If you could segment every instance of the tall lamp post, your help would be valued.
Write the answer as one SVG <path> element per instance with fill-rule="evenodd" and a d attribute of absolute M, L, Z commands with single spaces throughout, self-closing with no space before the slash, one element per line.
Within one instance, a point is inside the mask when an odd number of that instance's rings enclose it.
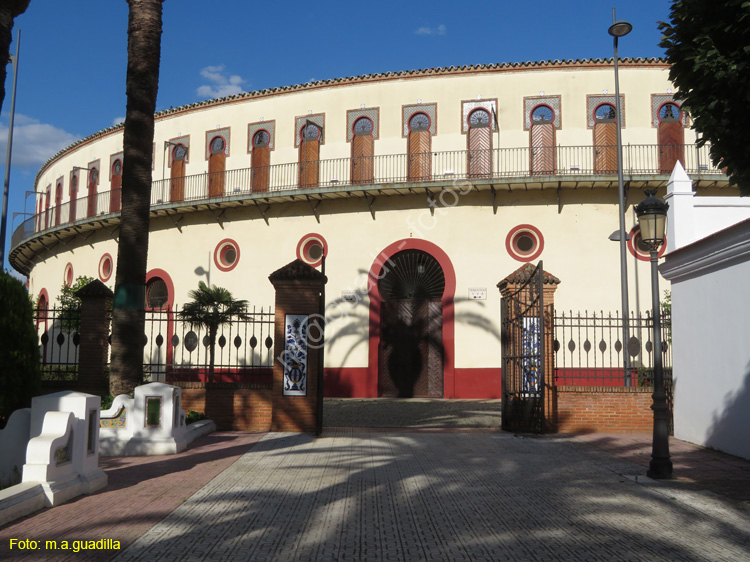
<path fill-rule="evenodd" d="M 629 350 L 630 344 L 628 288 L 626 236 L 625 223 L 625 200 L 623 175 L 621 123 L 621 108 L 619 88 L 618 53 L 618 39 L 628 34 L 632 29 L 632 25 L 625 21 L 615 21 L 615 13 L 613 8 L 613 24 L 609 27 L 608 32 L 614 39 L 614 62 L 616 122 L 617 161 L 619 212 L 619 234 L 621 278 L 622 320 L 624 354 L 625 386 L 631 386 L 630 355 Z"/>
<path fill-rule="evenodd" d="M 647 197 L 636 208 L 641 237 L 650 250 L 652 297 L 652 303 L 654 364 L 654 387 L 652 408 L 654 417 L 653 428 L 652 455 L 647 476 L 657 479 L 667 479 L 672 477 L 673 467 L 669 453 L 668 430 L 668 410 L 662 359 L 662 342 L 658 278 L 658 248 L 663 245 L 668 204 L 654 196 L 657 190 L 646 190 Z"/>

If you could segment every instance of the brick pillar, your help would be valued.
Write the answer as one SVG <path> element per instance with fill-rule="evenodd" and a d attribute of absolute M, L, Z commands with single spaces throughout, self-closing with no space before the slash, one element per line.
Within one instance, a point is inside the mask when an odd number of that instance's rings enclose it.
<path fill-rule="evenodd" d="M 545 371 L 544 375 L 545 399 L 544 407 L 546 423 L 545 431 L 555 432 L 557 427 L 557 395 L 554 377 L 554 295 L 561 280 L 543 270 L 544 342 L 544 359 Z M 530 278 L 536 268 L 531 263 L 527 263 L 504 279 L 497 285 L 503 298 L 506 298 L 520 289 Z"/>
<path fill-rule="evenodd" d="M 315 432 L 317 415 L 317 394 L 319 374 L 318 362 L 319 352 L 315 342 L 320 341 L 317 327 L 321 324 L 319 316 L 321 294 L 327 279 L 322 273 L 298 259 L 271 274 L 268 278 L 276 290 L 275 303 L 275 323 L 272 412 L 271 431 Z M 300 372 L 297 362 L 301 349 L 288 351 L 285 330 L 287 315 L 299 315 L 306 316 L 309 322 L 307 326 L 312 336 L 307 338 L 307 349 L 304 388 L 304 395 L 288 395 L 290 385 L 285 383 L 285 370 Z"/>
<path fill-rule="evenodd" d="M 80 342 L 78 360 L 78 381 L 77 390 L 99 396 L 108 394 L 109 390 L 107 371 L 109 356 L 109 336 L 111 303 L 113 298 L 113 292 L 109 289 L 99 280 L 94 280 L 76 292 L 82 303 L 81 310 Z"/>

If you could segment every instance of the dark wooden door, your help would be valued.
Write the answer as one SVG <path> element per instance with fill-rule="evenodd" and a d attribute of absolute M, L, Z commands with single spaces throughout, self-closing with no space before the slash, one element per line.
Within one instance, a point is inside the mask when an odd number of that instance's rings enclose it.
<path fill-rule="evenodd" d="M 318 126 L 312 123 L 308 123 L 302 130 L 301 139 L 299 150 L 299 188 L 308 188 L 317 187 L 319 182 L 319 170 L 320 130 Z"/>
<path fill-rule="evenodd" d="M 269 190 L 270 170 L 270 134 L 264 130 L 260 130 L 254 134 L 252 142 L 252 160 L 251 164 L 252 170 L 251 188 L 253 193 L 260 192 L 265 192 Z"/>
<path fill-rule="evenodd" d="M 171 202 L 183 201 L 184 197 L 185 177 L 185 160 L 187 153 L 186 147 L 182 145 L 177 145 L 173 152 L 173 160 L 171 164 L 170 199 Z"/>
<path fill-rule="evenodd" d="M 379 353 L 379 394 L 384 397 L 443 397 L 442 312 L 442 305 L 440 299 L 395 299 L 383 303 L 381 311 L 381 341 Z"/>
<path fill-rule="evenodd" d="M 111 172 L 110 210 L 110 213 L 120 212 L 121 208 L 121 197 L 122 175 L 122 165 L 121 160 L 117 159 L 113 164 Z"/>

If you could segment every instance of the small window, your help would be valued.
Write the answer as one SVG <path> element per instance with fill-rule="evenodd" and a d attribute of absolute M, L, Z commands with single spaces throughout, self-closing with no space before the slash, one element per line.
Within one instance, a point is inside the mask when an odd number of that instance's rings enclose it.
<path fill-rule="evenodd" d="M 100 260 L 99 265 L 99 277 L 102 282 L 107 282 L 110 278 L 112 274 L 113 270 L 113 264 L 111 256 L 108 254 L 104 254 Z"/>
<path fill-rule="evenodd" d="M 64 283 L 67 287 L 71 287 L 73 285 L 74 277 L 74 273 L 72 264 L 68 263 L 65 268 L 64 275 Z"/>
<path fill-rule="evenodd" d="M 179 144 L 174 148 L 173 155 L 173 161 L 185 161 L 187 154 L 187 149 L 183 144 Z"/>
<path fill-rule="evenodd" d="M 680 108 L 674 103 L 669 102 L 662 105 L 659 111 L 659 118 L 661 122 L 680 122 L 681 113 Z"/>
<path fill-rule="evenodd" d="M 316 125 L 312 123 L 307 123 L 302 130 L 302 141 L 314 141 L 319 139 L 320 135 L 320 128 Z"/>
<path fill-rule="evenodd" d="M 224 239 L 216 247 L 214 251 L 214 261 L 217 267 L 222 271 L 230 271 L 236 267 L 239 261 L 240 255 L 240 248 L 236 241 L 229 239 Z"/>
<path fill-rule="evenodd" d="M 222 136 L 217 136 L 211 141 L 210 148 L 211 154 L 222 154 L 225 149 L 225 142 Z"/>
<path fill-rule="evenodd" d="M 373 131 L 373 122 L 369 118 L 365 117 L 361 117 L 356 120 L 353 126 L 353 131 L 355 136 L 371 136 Z"/>
<path fill-rule="evenodd" d="M 616 118 L 616 110 L 614 105 L 605 103 L 598 106 L 595 111 L 595 119 L 597 123 L 615 122 Z"/>
<path fill-rule="evenodd" d="M 168 288 L 163 279 L 156 277 L 149 281 L 146 287 L 146 305 L 147 309 L 158 309 L 162 308 L 167 304 L 169 295 L 168 294 Z"/>
<path fill-rule="evenodd" d="M 544 105 L 540 105 L 535 108 L 532 112 L 531 116 L 533 124 L 545 124 L 552 123 L 554 118 L 554 113 L 552 109 L 548 106 Z"/>
<path fill-rule="evenodd" d="M 489 127 L 490 123 L 490 113 L 483 109 L 475 109 L 469 116 L 469 125 L 473 128 L 485 128 Z"/>
<path fill-rule="evenodd" d="M 121 174 L 122 166 L 121 160 L 117 159 L 113 164 L 112 173 L 113 176 L 118 176 Z"/>
<path fill-rule="evenodd" d="M 409 119 L 409 128 L 411 132 L 415 132 L 428 131 L 430 124 L 430 120 L 427 114 L 423 113 L 416 113 Z"/>
<path fill-rule="evenodd" d="M 537 258 L 542 252 L 544 245 L 544 240 L 541 231 L 532 225 L 519 225 L 510 231 L 506 238 L 506 248 L 509 254 L 515 259 L 522 262 L 528 262 Z"/>
<path fill-rule="evenodd" d="M 270 139 L 270 135 L 267 131 L 263 130 L 258 130 L 253 137 L 253 147 L 265 147 L 269 145 Z"/>

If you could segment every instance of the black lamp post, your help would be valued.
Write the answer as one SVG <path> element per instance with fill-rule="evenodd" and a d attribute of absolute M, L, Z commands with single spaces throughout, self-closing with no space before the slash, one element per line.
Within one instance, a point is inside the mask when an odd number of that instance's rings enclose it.
<path fill-rule="evenodd" d="M 623 345 L 625 349 L 624 358 L 625 382 L 626 386 L 631 386 L 630 353 L 629 307 L 628 296 L 627 251 L 626 247 L 627 239 L 625 227 L 625 200 L 623 174 L 622 139 L 621 130 L 621 108 L 619 88 L 618 49 L 618 39 L 628 34 L 632 29 L 632 25 L 625 21 L 616 21 L 615 12 L 613 7 L 613 24 L 609 27 L 608 32 L 613 38 L 614 44 L 615 105 L 616 109 L 616 132 L 617 154 L 619 228 L 622 314 Z"/>
<path fill-rule="evenodd" d="M 652 305 L 654 356 L 654 388 L 652 409 L 654 413 L 652 455 L 647 476 L 656 479 L 665 479 L 672 478 L 673 468 L 669 452 L 668 410 L 662 358 L 662 342 L 658 277 L 658 250 L 664 241 L 668 204 L 655 196 L 656 190 L 646 190 L 647 197 L 635 208 L 640 229 L 641 239 L 650 249 L 652 296 Z"/>

